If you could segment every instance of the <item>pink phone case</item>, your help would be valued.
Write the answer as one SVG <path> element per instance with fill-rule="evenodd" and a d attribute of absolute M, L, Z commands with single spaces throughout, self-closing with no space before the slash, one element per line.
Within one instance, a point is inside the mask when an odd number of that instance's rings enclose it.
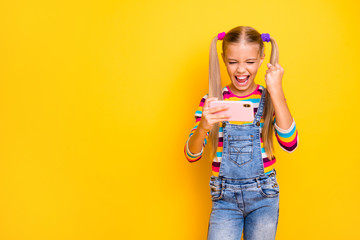
<path fill-rule="evenodd" d="M 254 120 L 254 116 L 253 103 L 250 101 L 214 101 L 210 102 L 209 107 L 211 108 L 219 106 L 226 106 L 230 108 L 227 110 L 221 111 L 214 114 L 226 114 L 230 115 L 230 119 L 229 117 L 227 121 L 252 121 Z"/>

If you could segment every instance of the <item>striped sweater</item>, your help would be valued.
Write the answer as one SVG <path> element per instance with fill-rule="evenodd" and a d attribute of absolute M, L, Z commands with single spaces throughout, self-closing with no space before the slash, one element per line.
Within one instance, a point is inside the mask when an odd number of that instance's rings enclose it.
<path fill-rule="evenodd" d="M 298 132 L 296 128 L 295 120 L 293 118 L 293 122 L 289 129 L 282 129 L 277 126 L 276 121 L 275 112 L 273 118 L 273 124 L 275 128 L 275 135 L 278 142 L 281 148 L 285 151 L 291 153 L 297 148 L 298 144 Z M 195 162 L 199 160 L 202 156 L 203 150 L 207 143 L 210 131 L 207 133 L 203 143 L 202 149 L 199 153 L 195 154 L 191 153 L 188 146 L 188 142 L 190 138 L 196 130 L 200 122 L 202 114 L 202 109 L 205 101 L 208 97 L 207 93 L 201 100 L 199 105 L 195 113 L 195 125 L 191 131 L 188 139 L 185 144 L 184 151 L 185 156 L 189 162 Z M 257 88 L 253 92 L 248 95 L 244 96 L 238 96 L 231 92 L 230 88 L 226 85 L 222 90 L 223 96 L 223 100 L 232 101 L 249 101 L 253 102 L 254 106 L 254 114 L 255 116 L 258 109 L 263 89 L 265 88 L 261 85 L 257 84 Z M 212 175 L 219 176 L 219 171 L 222 158 L 223 142 L 223 135 L 222 122 L 220 122 L 219 129 L 219 138 L 217 150 L 216 155 L 212 162 Z M 262 138 L 262 130 L 264 123 L 264 119 L 265 118 L 261 117 L 260 124 L 260 136 L 262 157 L 263 161 L 265 174 L 267 174 L 272 171 L 275 167 L 276 160 L 275 156 L 270 160 L 267 156 L 264 146 Z M 230 124 L 251 124 L 252 122 L 229 121 Z"/>

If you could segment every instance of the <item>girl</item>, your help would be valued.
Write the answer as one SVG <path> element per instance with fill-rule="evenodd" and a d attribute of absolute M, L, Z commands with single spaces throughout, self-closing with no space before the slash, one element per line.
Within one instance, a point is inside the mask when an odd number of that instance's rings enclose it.
<path fill-rule="evenodd" d="M 273 153 L 273 135 L 275 135 L 280 146 L 285 152 L 293 152 L 298 146 L 298 132 L 293 118 L 288 108 L 282 86 L 283 69 L 278 63 L 278 48 L 275 40 L 268 34 L 261 34 L 253 28 L 246 26 L 240 26 L 232 29 L 228 32 L 219 33 L 212 41 L 210 51 L 209 92 L 201 99 L 200 104 L 195 114 L 196 125 L 191 131 L 184 148 L 185 155 L 189 162 L 195 162 L 199 160 L 210 136 L 211 143 L 212 175 L 209 183 L 212 202 L 212 208 L 209 221 L 207 240 L 231 240 L 240 239 L 243 234 L 245 240 L 266 240 L 275 239 L 279 213 L 279 186 L 277 182 L 275 167 L 276 159 Z M 228 117 L 223 112 L 227 107 L 219 107 L 209 108 L 209 103 L 214 100 L 253 101 L 255 121 L 249 122 L 227 121 Z M 264 50 L 264 41 L 272 43 L 271 58 L 265 75 L 265 79 L 267 88 L 254 82 L 256 74 L 265 57 Z M 221 89 L 220 71 L 216 45 L 218 40 L 222 40 L 222 58 L 226 66 L 231 83 Z"/>

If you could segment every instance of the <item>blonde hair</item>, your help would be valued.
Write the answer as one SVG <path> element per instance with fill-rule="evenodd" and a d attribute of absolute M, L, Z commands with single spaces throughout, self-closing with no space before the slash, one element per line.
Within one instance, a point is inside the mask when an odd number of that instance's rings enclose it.
<path fill-rule="evenodd" d="M 260 33 L 252 27 L 246 26 L 239 26 L 228 31 L 223 39 L 222 48 L 224 54 L 226 46 L 231 43 L 239 43 L 243 40 L 246 43 L 255 43 L 259 44 L 260 56 L 263 56 L 264 52 L 264 44 Z M 209 97 L 217 97 L 219 101 L 223 99 L 221 80 L 219 63 L 217 49 L 218 36 L 216 35 L 212 40 L 210 48 L 209 71 Z M 265 106 L 263 114 L 264 118 L 264 123 L 262 131 L 262 135 L 266 154 L 271 161 L 274 156 L 273 139 L 274 127 L 272 122 L 272 118 L 274 113 L 274 108 L 268 91 L 266 91 L 265 98 Z M 219 123 L 215 123 L 210 132 L 209 138 L 211 142 L 211 146 L 210 155 L 211 159 L 214 159 L 218 145 Z M 270 63 L 273 65 L 279 61 L 279 53 L 277 44 L 274 38 L 270 37 L 271 45 L 272 47 L 271 52 Z"/>

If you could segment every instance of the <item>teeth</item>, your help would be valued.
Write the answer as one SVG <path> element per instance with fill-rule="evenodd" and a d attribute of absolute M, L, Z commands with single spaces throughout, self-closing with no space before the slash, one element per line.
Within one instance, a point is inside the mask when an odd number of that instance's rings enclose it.
<path fill-rule="evenodd" d="M 248 78 L 246 77 L 237 77 L 237 78 L 242 80 Z"/>

